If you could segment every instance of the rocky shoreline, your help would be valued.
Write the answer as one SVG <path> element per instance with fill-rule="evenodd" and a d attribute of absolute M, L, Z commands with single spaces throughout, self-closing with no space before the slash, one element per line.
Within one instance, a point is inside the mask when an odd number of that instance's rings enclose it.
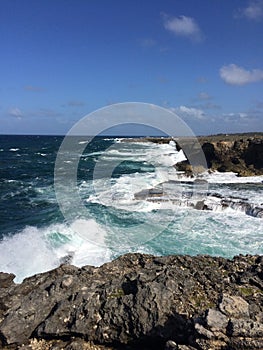
<path fill-rule="evenodd" d="M 173 256 L 159 257 L 136 253 L 122 256 L 115 260 L 100 267 L 87 266 L 80 268 L 69 265 L 63 265 L 51 271 L 36 275 L 26 279 L 20 284 L 14 284 L 14 274 L 0 273 L 0 346 L 4 349 L 76 349 L 156 349 L 163 350 L 182 349 L 263 349 L 263 256 L 237 256 L 230 260 L 221 257 L 199 256 Z"/>
<path fill-rule="evenodd" d="M 212 171 L 227 172 L 233 172 L 238 174 L 238 176 L 248 176 L 263 175 L 263 133 L 245 133 L 243 134 L 223 134 L 207 136 L 202 136 L 195 138 L 171 138 L 169 137 L 165 138 L 152 137 L 137 139 L 138 142 L 149 141 L 156 143 L 167 143 L 172 140 L 176 142 L 177 148 L 178 150 L 182 149 L 189 159 L 189 155 L 195 162 L 195 158 L 197 162 L 194 166 L 198 167 L 198 161 L 200 161 L 200 150 L 202 150 L 205 156 L 207 164 L 207 168 Z M 194 171 L 192 164 L 187 160 L 176 164 L 177 170 L 185 172 L 189 176 L 193 175 Z"/>
<path fill-rule="evenodd" d="M 231 135 L 222 135 L 203 137 L 199 137 L 198 140 L 204 153 L 207 163 L 208 169 L 221 172 L 232 172 L 237 173 L 238 176 L 248 176 L 263 175 L 263 134 L 257 134 Z M 177 165 L 177 168 L 191 173 L 192 169 L 187 161 Z"/>
<path fill-rule="evenodd" d="M 156 187 L 143 190 L 135 193 L 134 198 L 136 200 L 145 200 L 151 202 L 168 202 L 178 206 L 189 207 L 199 210 L 213 211 L 216 210 L 225 211 L 223 210 L 231 209 L 253 217 L 263 218 L 263 204 L 256 205 L 249 202 L 247 198 L 242 198 L 242 196 L 230 196 L 226 197 L 219 193 L 211 189 L 208 190 L 208 182 L 203 179 L 196 179 L 193 181 L 188 181 L 172 180 L 158 184 Z M 262 190 L 263 186 L 262 184 L 257 184 L 258 191 Z M 252 188 L 256 184 L 248 184 L 245 185 Z"/>
<path fill-rule="evenodd" d="M 156 137 L 140 138 L 135 140 L 139 142 L 150 142 L 161 144 L 175 142 L 177 150 L 182 149 L 186 155 L 191 159 L 191 163 L 188 159 L 175 164 L 174 166 L 179 172 L 178 180 L 171 180 L 158 184 L 156 187 L 145 189 L 135 194 L 134 199 L 145 200 L 152 202 L 169 202 L 179 206 L 190 207 L 200 210 L 221 210 L 232 209 L 257 218 L 263 218 L 263 208 L 262 203 L 257 205 L 249 202 L 247 198 L 240 196 L 225 197 L 214 190 L 208 189 L 208 184 L 203 175 L 205 171 L 231 172 L 235 173 L 240 177 L 245 177 L 259 175 L 263 175 L 263 133 L 248 133 L 246 134 L 239 134 L 204 136 L 196 138 L 176 138 L 166 137 L 160 138 Z M 262 183 L 258 182 L 257 186 L 259 191 L 262 189 Z M 124 142 L 133 142 L 135 139 L 125 139 Z M 247 187 L 256 185 L 248 181 Z M 185 174 L 189 178 L 189 182 L 185 178 Z M 180 180 L 181 172 L 184 177 Z M 202 150 L 205 157 L 201 156 Z"/>
<path fill-rule="evenodd" d="M 237 256 L 232 259 L 207 256 L 170 256 L 160 257 L 135 253 L 125 255 L 100 267 L 86 266 L 79 268 L 65 263 L 56 269 L 27 278 L 20 284 L 14 283 L 14 274 L 0 273 L 0 349 L 49 350 L 101 350 L 208 350 L 263 349 L 263 256 Z M 240 176 L 263 175 L 263 134 L 245 134 L 243 135 L 220 135 L 198 138 L 199 145 L 182 139 L 175 141 L 178 149 L 186 147 L 193 160 L 202 147 L 210 171 L 233 171 Z M 233 197 L 226 199 L 215 192 L 208 193 L 207 200 L 195 200 L 192 196 L 194 186 L 202 188 L 202 181 L 189 179 L 184 185 L 184 204 L 200 210 L 212 210 L 217 202 L 228 208 L 236 207 L 248 214 L 259 218 L 263 217 L 262 207 L 254 207 L 248 202 Z M 168 186 L 176 187 L 176 182 L 166 182 L 161 187 L 144 190 L 135 194 L 135 199 L 156 200 L 168 200 L 180 203 L 177 195 L 172 196 Z M 175 165 L 178 169 L 191 177 L 196 170 L 186 161 Z M 164 143 L 170 142 L 169 138 L 149 138 L 137 140 Z"/>

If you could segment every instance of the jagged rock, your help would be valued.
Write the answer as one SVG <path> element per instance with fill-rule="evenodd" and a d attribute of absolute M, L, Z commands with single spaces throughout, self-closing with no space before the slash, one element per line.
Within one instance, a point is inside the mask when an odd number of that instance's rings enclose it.
<path fill-rule="evenodd" d="M 181 345 L 179 344 L 177 348 L 179 350 L 194 350 L 197 348 L 191 347 L 193 346 Z"/>
<path fill-rule="evenodd" d="M 227 326 L 229 321 L 228 317 L 227 317 L 219 311 L 218 310 L 210 309 L 209 308 L 206 318 L 207 326 L 213 330 L 225 330 Z"/>
<path fill-rule="evenodd" d="M 166 344 L 165 346 L 165 350 L 194 350 L 197 349 L 191 346 L 177 344 L 173 341 L 169 340 Z"/>
<path fill-rule="evenodd" d="M 213 339 L 214 337 L 214 336 L 213 332 L 212 332 L 200 324 L 198 323 L 195 324 L 195 329 L 199 336 L 203 337 L 207 339 Z"/>
<path fill-rule="evenodd" d="M 263 336 L 263 324 L 258 322 L 255 322 L 251 320 L 238 319 L 232 318 L 230 321 L 228 328 L 228 334 L 232 336 L 233 337 L 239 337 L 258 338 L 262 338 Z"/>
<path fill-rule="evenodd" d="M 177 344 L 173 341 L 171 340 L 170 340 L 166 342 L 165 346 L 165 350 L 177 350 L 178 348 Z"/>
<path fill-rule="evenodd" d="M 193 174 L 193 169 L 191 165 L 190 165 L 188 160 L 186 160 L 176 163 L 175 167 L 177 171 L 179 171 L 183 172 L 188 176 L 192 176 Z"/>
<path fill-rule="evenodd" d="M 177 349 L 218 349 L 226 347 L 233 349 L 251 349 L 249 344 L 253 344 L 257 350 L 263 342 L 262 316 L 263 312 L 262 278 L 263 264 L 263 256 L 239 256 L 231 260 L 206 256 L 177 256 L 157 257 L 141 254 L 128 254 L 97 268 L 90 266 L 80 268 L 64 265 L 56 269 L 26 279 L 20 284 L 6 283 L 4 288 L 0 288 L 0 309 L 2 317 L 0 321 L 0 339 L 3 345 L 16 348 L 25 344 L 33 349 L 33 338 L 37 344 L 43 344 L 38 349 L 72 349 L 85 348 L 89 342 L 114 348 L 147 350 L 152 349 L 168 349 L 176 343 Z M 11 276 L 5 276 L 6 280 L 11 280 Z"/>
<path fill-rule="evenodd" d="M 16 275 L 12 274 L 0 272 L 0 288 L 7 288 L 11 286 L 11 285 L 15 283 L 13 281 L 15 277 L 15 276 Z"/>
<path fill-rule="evenodd" d="M 219 309 L 225 314 L 229 317 L 234 318 L 249 318 L 249 304 L 242 298 L 238 296 L 234 296 L 226 295 L 224 294 L 221 302 L 219 305 Z"/>

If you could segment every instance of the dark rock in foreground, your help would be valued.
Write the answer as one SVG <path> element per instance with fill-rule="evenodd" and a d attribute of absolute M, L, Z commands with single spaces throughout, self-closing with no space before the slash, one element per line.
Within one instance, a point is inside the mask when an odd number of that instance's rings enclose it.
<path fill-rule="evenodd" d="M 14 275 L 0 273 L 0 336 L 2 347 L 12 349 L 102 349 L 106 346 L 119 349 L 263 349 L 263 256 L 239 256 L 229 260 L 219 257 L 199 256 L 195 257 L 183 256 L 156 257 L 142 254 L 128 254 L 98 268 L 87 266 L 80 268 L 68 265 L 63 265 L 51 271 L 28 278 L 18 285 L 13 282 Z"/>

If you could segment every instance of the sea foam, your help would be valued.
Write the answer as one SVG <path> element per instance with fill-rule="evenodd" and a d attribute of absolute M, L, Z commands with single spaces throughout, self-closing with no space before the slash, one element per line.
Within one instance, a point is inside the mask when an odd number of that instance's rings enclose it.
<path fill-rule="evenodd" d="M 78 266 L 82 266 L 88 264 L 98 266 L 111 259 L 111 253 L 102 243 L 106 232 L 92 219 L 90 220 L 76 220 L 70 226 L 65 224 L 56 224 L 41 228 L 29 226 L 14 235 L 5 237 L 0 243 L 0 261 L 1 271 L 5 272 L 14 273 L 16 276 L 15 282 L 20 282 L 26 277 L 38 273 L 43 272 L 56 267 L 66 261 Z M 83 233 L 80 236 L 77 232 Z"/>

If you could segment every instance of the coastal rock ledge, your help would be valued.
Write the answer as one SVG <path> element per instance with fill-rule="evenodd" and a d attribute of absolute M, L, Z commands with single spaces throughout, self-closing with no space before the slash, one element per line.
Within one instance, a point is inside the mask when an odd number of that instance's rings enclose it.
<path fill-rule="evenodd" d="M 7 349 L 64 349 L 68 350 L 87 349 L 179 349 L 183 350 L 198 349 L 263 349 L 263 256 L 237 256 L 230 260 L 221 257 L 199 256 L 174 256 L 158 257 L 136 253 L 122 256 L 115 260 L 100 267 L 87 266 L 80 268 L 69 265 L 62 265 L 54 270 L 36 275 L 26 279 L 20 284 L 14 284 L 14 274 L 0 273 L 0 347 Z"/>

